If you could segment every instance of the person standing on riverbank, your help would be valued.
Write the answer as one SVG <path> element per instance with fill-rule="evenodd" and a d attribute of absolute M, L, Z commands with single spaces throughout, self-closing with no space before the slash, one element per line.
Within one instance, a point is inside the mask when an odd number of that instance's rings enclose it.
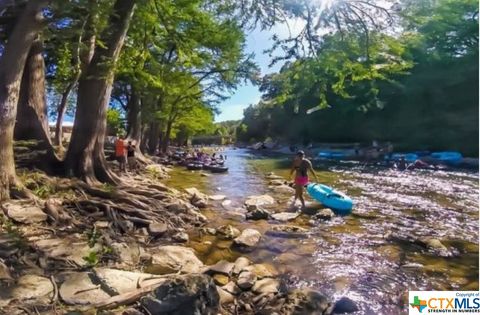
<path fill-rule="evenodd" d="M 308 171 L 312 174 L 316 181 L 318 181 L 318 178 L 315 173 L 312 164 L 310 160 L 306 159 L 304 151 L 298 151 L 294 160 L 290 174 L 291 177 L 295 172 L 294 184 L 295 182 L 295 195 L 293 205 L 296 203 L 297 199 L 300 199 L 303 208 L 305 207 L 305 203 L 303 195 L 304 191 L 304 187 L 309 183 Z"/>

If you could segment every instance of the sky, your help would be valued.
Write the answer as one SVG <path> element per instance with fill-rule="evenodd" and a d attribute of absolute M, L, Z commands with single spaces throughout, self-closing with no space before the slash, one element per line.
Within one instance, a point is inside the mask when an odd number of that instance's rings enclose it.
<path fill-rule="evenodd" d="M 290 37 L 288 26 L 284 25 L 278 25 L 270 30 L 262 31 L 256 29 L 247 34 L 246 43 L 246 54 L 254 53 L 256 62 L 260 68 L 262 76 L 270 73 L 279 71 L 283 64 L 280 62 L 269 68 L 271 58 L 263 51 L 272 47 L 273 43 L 270 37 L 275 34 L 282 38 Z M 219 122 L 229 120 L 238 120 L 243 118 L 243 110 L 251 104 L 255 104 L 260 100 L 261 94 L 257 87 L 248 82 L 248 84 L 240 86 L 230 98 L 222 102 L 219 106 L 220 114 L 215 116 L 215 122 Z M 299 30 L 303 27 L 301 22 L 297 21 L 289 21 L 289 28 L 293 35 L 297 34 Z"/>

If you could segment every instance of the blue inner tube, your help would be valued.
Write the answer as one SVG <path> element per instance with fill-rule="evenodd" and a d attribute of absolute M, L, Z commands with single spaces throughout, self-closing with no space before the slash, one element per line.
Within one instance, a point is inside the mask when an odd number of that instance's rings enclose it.
<path fill-rule="evenodd" d="M 453 151 L 447 151 L 443 152 L 435 152 L 430 155 L 432 158 L 442 162 L 444 162 L 448 164 L 460 164 L 463 159 L 463 157 L 461 153 Z"/>
<path fill-rule="evenodd" d="M 311 197 L 325 206 L 330 208 L 338 214 L 349 214 L 353 207 L 353 202 L 351 198 L 342 193 L 335 190 L 331 187 L 321 184 L 309 183 L 306 188 L 307 192 Z"/>
<path fill-rule="evenodd" d="M 417 154 L 413 153 L 393 153 L 395 154 L 391 154 L 389 157 L 390 160 L 398 161 L 403 156 L 405 159 L 405 161 L 410 163 L 414 162 L 419 159 L 419 156 Z"/>
<path fill-rule="evenodd" d="M 347 156 L 346 154 L 342 152 L 328 151 L 321 151 L 318 153 L 318 157 L 322 158 L 331 159 L 341 159 L 346 157 Z"/>

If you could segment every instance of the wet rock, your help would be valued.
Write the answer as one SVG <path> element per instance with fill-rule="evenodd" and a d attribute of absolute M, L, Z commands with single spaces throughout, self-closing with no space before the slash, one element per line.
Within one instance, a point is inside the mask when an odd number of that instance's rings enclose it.
<path fill-rule="evenodd" d="M 238 257 L 234 264 L 233 273 L 234 274 L 238 274 L 246 267 L 250 265 L 250 261 L 248 258 L 244 257 Z"/>
<path fill-rule="evenodd" d="M 280 314 L 298 315 L 302 314 L 317 315 L 322 315 L 327 313 L 327 309 L 329 308 L 331 304 L 327 298 L 322 294 L 320 292 L 308 289 L 300 289 L 292 291 L 288 294 L 284 305 L 281 307 Z"/>
<path fill-rule="evenodd" d="M 255 196 L 250 196 L 246 199 L 245 204 L 246 207 L 249 208 L 248 207 L 253 205 L 257 206 L 268 205 L 272 205 L 276 202 L 275 201 L 271 196 L 267 195 L 253 195 Z"/>
<path fill-rule="evenodd" d="M 279 213 L 275 213 L 270 216 L 275 220 L 283 222 L 290 221 L 296 219 L 299 215 L 299 213 L 287 212 L 283 212 Z"/>
<path fill-rule="evenodd" d="M 166 314 L 170 315 L 193 314 L 215 315 L 219 312 L 220 298 L 216 286 L 211 278 L 206 275 L 193 274 L 180 277 L 175 277 L 167 281 L 154 290 L 152 293 L 142 298 L 140 302 L 143 307 L 152 315 Z"/>
<path fill-rule="evenodd" d="M 308 215 L 314 215 L 318 213 L 316 212 L 319 212 L 321 205 L 317 203 L 307 202 L 306 201 L 305 207 L 301 208 L 301 212 Z"/>
<path fill-rule="evenodd" d="M 253 247 L 257 245 L 261 238 L 261 234 L 257 230 L 248 228 L 242 231 L 241 235 L 234 239 L 234 245 L 244 248 L 249 248 Z"/>
<path fill-rule="evenodd" d="M 187 233 L 183 232 L 178 232 L 171 236 L 174 241 L 181 242 L 187 242 L 189 241 L 189 237 Z"/>
<path fill-rule="evenodd" d="M 203 228 L 201 228 L 200 231 L 201 233 L 206 234 L 212 235 L 216 235 L 217 231 L 215 228 L 205 227 Z"/>
<path fill-rule="evenodd" d="M 230 281 L 229 277 L 223 274 L 214 274 L 213 277 L 214 283 L 220 286 L 224 286 L 225 285 Z"/>
<path fill-rule="evenodd" d="M 159 222 L 155 222 L 148 225 L 148 233 L 152 236 L 156 237 L 164 235 L 167 231 L 168 230 L 168 226 L 164 223 Z"/>
<path fill-rule="evenodd" d="M 216 233 L 220 238 L 229 240 L 233 239 L 237 237 L 241 234 L 240 230 L 239 230 L 231 225 L 224 225 L 219 227 L 218 227 Z"/>
<path fill-rule="evenodd" d="M 227 198 L 226 197 L 225 195 L 224 195 L 211 195 L 208 197 L 210 200 L 217 201 L 221 201 Z"/>
<path fill-rule="evenodd" d="M 443 244 L 442 244 L 440 240 L 433 238 L 425 238 L 419 240 L 422 245 L 428 249 L 432 250 L 434 252 L 438 255 L 443 257 L 450 256 L 450 253 L 447 247 Z"/>
<path fill-rule="evenodd" d="M 257 207 L 259 206 L 251 205 L 253 206 L 249 206 L 248 211 L 246 215 L 246 219 L 249 220 L 265 220 L 269 218 L 270 216 L 270 212 L 264 209 Z"/>
<path fill-rule="evenodd" d="M 206 273 L 215 274 L 220 274 L 229 275 L 231 274 L 234 267 L 234 263 L 229 262 L 225 260 L 222 260 L 211 266 L 209 266 L 206 272 Z"/>
<path fill-rule="evenodd" d="M 324 208 L 324 209 L 319 210 L 317 214 L 315 216 L 314 214 L 314 219 L 321 220 L 328 220 L 332 219 L 335 215 L 333 211 L 332 210 L 328 208 Z"/>
<path fill-rule="evenodd" d="M 285 185 L 280 185 L 278 186 L 269 186 L 269 190 L 270 188 L 274 193 L 281 194 L 291 194 L 295 193 L 295 189 L 289 186 Z"/>
<path fill-rule="evenodd" d="M 239 275 L 237 279 L 237 286 L 243 290 L 247 290 L 251 288 L 255 283 L 257 278 L 255 274 L 252 272 L 246 271 L 242 271 Z"/>
<path fill-rule="evenodd" d="M 225 305 L 223 304 L 228 304 L 233 302 L 235 298 L 230 292 L 228 292 L 220 287 L 217 286 L 217 291 L 219 295 L 220 303 L 220 304 Z"/>
<path fill-rule="evenodd" d="M 302 238 L 307 237 L 308 230 L 304 228 L 296 226 L 286 225 L 274 225 L 266 234 L 270 236 L 288 238 Z"/>
<path fill-rule="evenodd" d="M 227 285 L 222 286 L 222 289 L 234 295 L 237 295 L 241 293 L 241 289 L 239 287 L 234 281 L 231 281 L 226 284 Z"/>
<path fill-rule="evenodd" d="M 266 175 L 266 178 L 269 180 L 280 180 L 284 181 L 283 177 L 276 175 L 274 173 L 270 173 Z"/>
<path fill-rule="evenodd" d="M 27 224 L 43 222 L 47 220 L 48 215 L 39 208 L 39 207 L 32 205 L 15 202 L 11 202 L 3 203 L 2 206 L 5 210 L 6 215 L 11 219 L 17 222 Z"/>
<path fill-rule="evenodd" d="M 279 281 L 275 279 L 270 278 L 266 278 L 256 281 L 252 288 L 252 291 L 258 294 L 260 294 L 277 293 L 279 289 L 280 285 Z"/>
<path fill-rule="evenodd" d="M 197 273 L 201 272 L 204 265 L 196 256 L 193 250 L 189 248 L 180 246 L 159 246 L 152 254 L 152 270 L 163 270 L 173 272 Z"/>
<path fill-rule="evenodd" d="M 359 309 L 355 302 L 347 297 L 342 297 L 341 299 L 336 302 L 335 303 L 332 312 L 332 314 L 340 314 L 351 313 L 359 311 Z"/>

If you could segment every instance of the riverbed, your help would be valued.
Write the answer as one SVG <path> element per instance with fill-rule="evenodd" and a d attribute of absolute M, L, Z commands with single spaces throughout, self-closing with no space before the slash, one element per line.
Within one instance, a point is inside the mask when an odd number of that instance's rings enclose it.
<path fill-rule="evenodd" d="M 179 189 L 194 187 L 209 195 L 224 194 L 230 202 L 216 203 L 203 211 L 209 220 L 208 227 L 215 227 L 230 224 L 241 229 L 248 227 L 257 229 L 264 235 L 258 247 L 249 253 L 241 253 L 231 250 L 229 241 L 219 240 L 212 236 L 192 232 L 188 245 L 196 249 L 199 257 L 209 265 L 221 259 L 232 260 L 241 255 L 249 257 L 253 261 L 271 264 L 280 272 L 288 287 L 309 287 L 317 289 L 336 299 L 346 296 L 355 301 L 361 309 L 360 314 L 406 314 L 408 290 L 478 290 L 479 250 L 478 238 L 479 220 L 478 172 L 420 170 L 404 172 L 354 162 L 333 164 L 320 162 L 314 164 L 320 181 L 346 193 L 354 199 L 355 204 L 353 214 L 343 217 L 337 216 L 329 221 L 313 221 L 309 215 L 303 214 L 287 224 L 304 227 L 309 230 L 306 237 L 289 236 L 275 237 L 264 234 L 271 226 L 280 222 L 262 220 L 246 222 L 242 205 L 248 195 L 268 194 L 275 198 L 277 211 L 292 211 L 290 204 L 291 195 L 273 193 L 269 187 L 265 174 L 272 172 L 288 180 L 290 156 L 265 157 L 243 149 L 223 151 L 227 156 L 228 173 L 202 176 L 200 172 L 176 168 L 170 173 L 171 177 L 167 183 L 172 187 Z M 416 241 L 426 237 L 438 239 L 448 248 L 448 253 L 441 255 L 420 245 Z"/>

